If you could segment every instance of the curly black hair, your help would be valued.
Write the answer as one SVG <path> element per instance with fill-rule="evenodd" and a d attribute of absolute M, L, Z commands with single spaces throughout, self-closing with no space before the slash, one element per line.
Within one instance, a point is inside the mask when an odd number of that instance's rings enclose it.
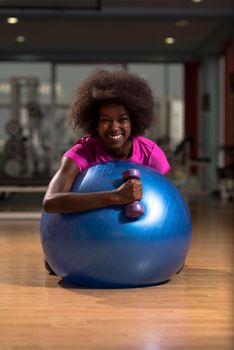
<path fill-rule="evenodd" d="M 85 79 L 75 92 L 74 98 L 70 110 L 70 121 L 74 128 L 81 128 L 88 134 L 91 136 L 97 135 L 98 118 L 100 106 L 105 103 L 116 103 L 125 107 L 130 116 L 132 129 L 131 134 L 135 136 L 144 134 L 145 130 L 149 128 L 153 121 L 154 117 L 154 110 L 155 104 L 153 94 L 146 80 L 134 74 L 121 70 L 110 71 L 99 69 L 92 73 L 89 77 Z"/>

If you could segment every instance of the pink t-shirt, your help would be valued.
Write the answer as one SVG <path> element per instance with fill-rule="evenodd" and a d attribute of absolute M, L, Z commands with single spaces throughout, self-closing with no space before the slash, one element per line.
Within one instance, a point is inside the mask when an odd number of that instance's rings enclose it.
<path fill-rule="evenodd" d="M 112 161 L 117 160 L 105 153 L 101 145 L 101 141 L 99 137 L 92 137 L 86 136 L 77 141 L 75 145 L 64 154 L 64 156 L 73 159 L 81 171 L 91 166 L 98 164 Z M 137 136 L 132 138 L 133 142 L 133 149 L 132 154 L 128 161 L 130 161 L 148 166 L 159 172 L 164 175 L 170 170 L 170 166 L 164 153 L 160 147 L 154 142 L 142 136 Z"/>

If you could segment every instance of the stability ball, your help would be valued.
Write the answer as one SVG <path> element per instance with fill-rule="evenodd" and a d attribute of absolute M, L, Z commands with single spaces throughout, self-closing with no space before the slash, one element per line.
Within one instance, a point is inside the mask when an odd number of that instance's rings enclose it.
<path fill-rule="evenodd" d="M 125 205 L 113 206 L 76 213 L 56 214 L 43 212 L 41 219 L 41 242 L 45 258 L 51 267 L 65 282 L 97 288 L 109 288 L 138 287 L 158 284 L 168 281 L 172 275 L 178 272 L 184 264 L 189 249 L 191 238 L 191 220 L 188 207 L 177 189 L 166 177 L 148 167 L 126 161 L 116 161 L 96 165 L 80 173 L 72 186 L 72 192 L 90 192 L 107 191 L 117 188 L 124 181 L 123 172 L 134 169 L 139 171 L 143 189 L 143 197 L 140 202 L 144 209 L 139 217 L 130 218 L 125 215 Z"/>

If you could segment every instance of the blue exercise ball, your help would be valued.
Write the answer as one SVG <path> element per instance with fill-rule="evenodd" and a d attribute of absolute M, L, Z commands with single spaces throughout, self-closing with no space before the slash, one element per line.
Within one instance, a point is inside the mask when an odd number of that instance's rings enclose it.
<path fill-rule="evenodd" d="M 53 270 L 66 282 L 92 287 L 107 288 L 136 287 L 159 284 L 167 281 L 183 266 L 189 249 L 191 238 L 191 219 L 187 205 L 177 189 L 166 177 L 148 167 L 126 161 L 115 161 L 96 165 L 80 173 L 72 186 L 72 192 L 89 192 L 108 191 L 119 187 L 123 180 L 123 172 L 130 169 L 136 169 L 140 171 L 143 190 L 143 197 L 141 202 L 144 207 L 144 214 L 138 218 L 131 219 L 125 216 L 125 205 L 114 206 L 77 213 L 56 214 L 43 212 L 41 219 L 41 242 L 45 258 Z"/>

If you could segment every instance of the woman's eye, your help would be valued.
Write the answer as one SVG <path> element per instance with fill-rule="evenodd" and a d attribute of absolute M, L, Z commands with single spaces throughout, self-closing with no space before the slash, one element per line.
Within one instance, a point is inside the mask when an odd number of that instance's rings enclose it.
<path fill-rule="evenodd" d="M 125 123 L 127 120 L 127 118 L 121 118 L 120 121 L 121 123 Z"/>

